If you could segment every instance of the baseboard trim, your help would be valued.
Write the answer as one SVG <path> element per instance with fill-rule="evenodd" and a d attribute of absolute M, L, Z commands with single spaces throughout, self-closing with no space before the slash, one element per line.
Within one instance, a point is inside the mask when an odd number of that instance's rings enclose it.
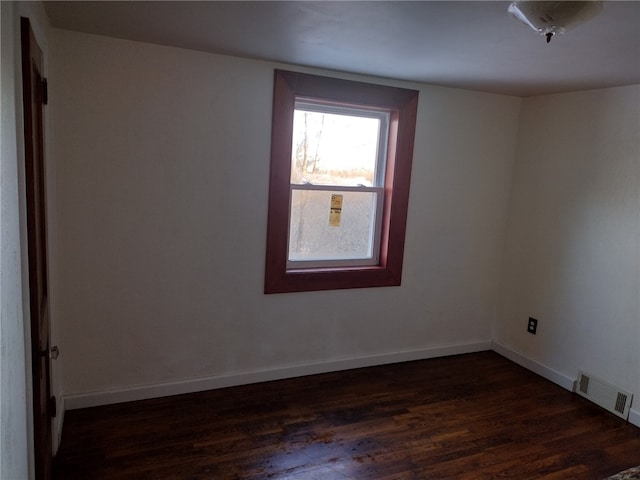
<path fill-rule="evenodd" d="M 525 356 L 513 350 L 509 347 L 493 340 L 492 345 L 492 350 L 519 365 L 533 372 L 571 392 L 575 392 L 575 379 L 572 378 L 547 366 Z"/>
<path fill-rule="evenodd" d="M 640 410 L 636 410 L 632 408 L 629 413 L 628 422 L 638 427 L 640 427 Z"/>
<path fill-rule="evenodd" d="M 413 350 L 350 358 L 332 361 L 306 364 L 288 367 L 241 373 L 233 375 L 189 379 L 180 381 L 79 394 L 64 396 L 64 406 L 68 410 L 169 396 L 228 387 L 330 372 L 445 356 L 491 350 L 492 341 L 440 346 Z"/>

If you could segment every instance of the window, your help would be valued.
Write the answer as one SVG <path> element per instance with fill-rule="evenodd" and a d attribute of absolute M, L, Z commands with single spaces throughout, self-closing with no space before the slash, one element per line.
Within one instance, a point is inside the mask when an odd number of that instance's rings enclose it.
<path fill-rule="evenodd" d="M 277 70 L 275 71 L 269 205 L 265 278 L 265 293 L 271 293 L 400 285 L 418 95 L 416 91 Z"/>
<path fill-rule="evenodd" d="M 379 241 L 381 233 L 389 112 L 331 105 L 308 101 L 296 101 L 294 113 L 291 164 L 288 257 L 287 265 L 289 269 L 338 266 L 377 265 L 379 260 Z"/>

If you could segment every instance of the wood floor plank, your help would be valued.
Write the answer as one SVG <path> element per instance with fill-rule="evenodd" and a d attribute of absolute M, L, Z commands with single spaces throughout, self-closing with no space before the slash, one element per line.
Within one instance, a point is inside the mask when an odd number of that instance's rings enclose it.
<path fill-rule="evenodd" d="M 374 367 L 115 405 L 70 411 L 66 414 L 62 443 L 54 463 L 55 480 L 145 479 L 282 480 L 365 480 L 494 479 L 597 480 L 640 463 L 640 430 L 578 396 L 564 390 L 491 351 L 471 354 Z"/>

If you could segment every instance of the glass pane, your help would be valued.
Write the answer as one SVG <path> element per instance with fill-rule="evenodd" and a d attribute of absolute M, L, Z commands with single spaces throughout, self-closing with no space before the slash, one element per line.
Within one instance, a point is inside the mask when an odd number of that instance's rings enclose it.
<path fill-rule="evenodd" d="M 372 259 L 376 200 L 376 192 L 354 192 L 293 189 L 292 195 L 289 236 L 289 261 L 360 259 Z"/>
<path fill-rule="evenodd" d="M 292 153 L 291 183 L 296 184 L 310 183 L 316 185 L 325 185 L 372 186 L 375 178 L 380 120 L 375 118 L 329 113 L 307 111 L 295 109 L 294 114 Z"/>

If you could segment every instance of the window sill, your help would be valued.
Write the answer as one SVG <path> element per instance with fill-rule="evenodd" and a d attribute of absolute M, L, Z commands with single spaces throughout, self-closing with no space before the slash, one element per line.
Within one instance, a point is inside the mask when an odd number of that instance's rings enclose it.
<path fill-rule="evenodd" d="M 265 293 L 281 293 L 324 290 L 379 287 L 388 286 L 399 286 L 401 282 L 401 272 L 396 272 L 385 266 L 364 266 L 360 267 L 344 267 L 322 268 L 296 269 L 286 270 L 283 274 L 269 278 L 265 285 Z"/>

